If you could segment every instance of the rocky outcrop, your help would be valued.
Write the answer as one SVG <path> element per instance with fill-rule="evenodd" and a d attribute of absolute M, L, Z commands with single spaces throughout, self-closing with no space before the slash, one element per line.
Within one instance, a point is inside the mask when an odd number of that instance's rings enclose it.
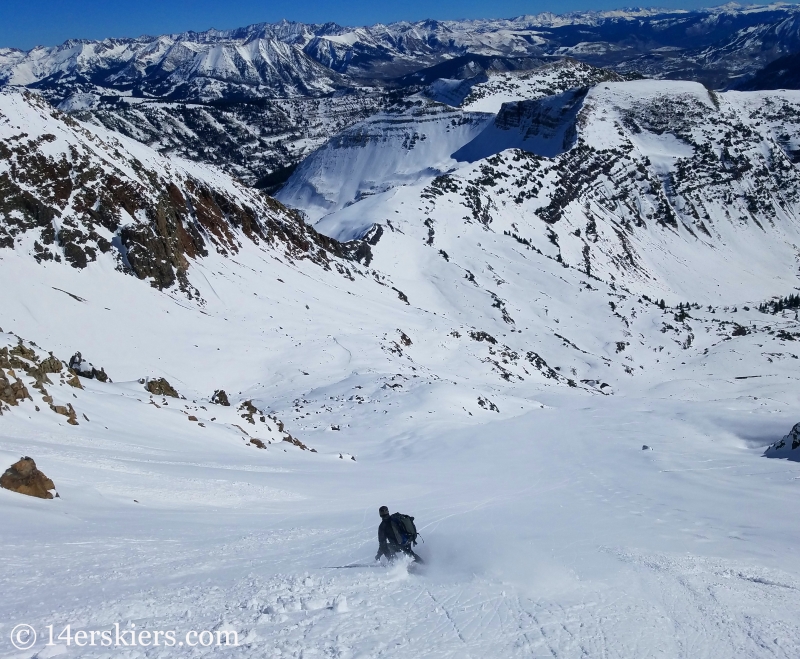
<path fill-rule="evenodd" d="M 29 392 L 22 381 L 14 376 L 11 370 L 11 380 L 1 368 L 0 371 L 0 402 L 15 406 L 21 401 L 27 399 L 31 399 Z"/>
<path fill-rule="evenodd" d="M 49 491 L 55 489 L 54 482 L 39 471 L 34 460 L 27 456 L 22 458 L 6 470 L 0 478 L 0 487 L 22 494 L 45 499 L 54 499 L 53 494 Z"/>
<path fill-rule="evenodd" d="M 241 414 L 240 416 L 251 424 L 255 424 L 255 416 L 258 416 L 260 420 L 263 424 L 266 420 L 266 415 L 253 404 L 252 400 L 246 400 L 239 405 L 238 409 Z M 279 429 L 282 430 L 282 423 Z"/>
<path fill-rule="evenodd" d="M 310 452 L 317 453 L 316 449 L 311 449 L 306 445 L 298 439 L 293 437 L 290 433 L 286 433 L 286 435 L 283 439 L 284 442 L 287 442 L 303 450 L 310 450 Z"/>
<path fill-rule="evenodd" d="M 216 390 L 211 398 L 211 403 L 220 405 L 225 406 L 231 406 L 227 395 L 225 391 L 220 389 L 221 390 Z"/>
<path fill-rule="evenodd" d="M 154 395 L 167 396 L 175 398 L 179 398 L 180 397 L 178 393 L 165 378 L 159 378 L 155 379 L 148 379 L 142 382 L 145 386 L 145 390 Z"/>
<path fill-rule="evenodd" d="M 77 416 L 76 412 L 71 404 L 63 405 L 52 404 L 50 401 L 50 409 L 56 413 L 61 415 L 67 417 L 67 422 L 71 425 L 78 425 Z M 48 395 L 42 399 L 51 399 Z"/>
<path fill-rule="evenodd" d="M 84 360 L 80 352 L 76 352 L 69 361 L 69 368 L 80 376 L 89 379 L 96 379 L 102 382 L 109 382 L 110 380 L 102 367 L 98 370 L 89 362 Z"/>
<path fill-rule="evenodd" d="M 788 434 L 778 441 L 768 447 L 764 454 L 766 457 L 779 458 L 784 458 L 795 461 L 800 461 L 800 423 L 796 423 Z"/>
<path fill-rule="evenodd" d="M 0 248 L 19 248 L 19 237 L 27 235 L 31 256 L 38 261 L 66 262 L 79 270 L 105 258 L 120 271 L 147 281 L 159 290 L 177 286 L 191 299 L 198 295 L 187 277 L 191 261 L 215 252 L 226 257 L 237 254 L 247 242 L 276 251 L 295 261 L 306 259 L 330 270 L 332 260 L 343 275 L 347 269 L 338 260 L 369 262 L 371 255 L 368 239 L 342 243 L 318 234 L 301 215 L 255 189 L 249 188 L 217 171 L 185 170 L 182 165 L 141 146 L 132 152 L 114 133 L 97 128 L 90 130 L 29 92 L 0 91 Z"/>
<path fill-rule="evenodd" d="M 15 337 L 18 341 L 16 345 L 0 347 L 0 415 L 3 410 L 3 403 L 14 407 L 24 400 L 35 401 L 32 392 L 54 412 L 65 417 L 69 425 L 78 425 L 77 414 L 71 403 L 56 404 L 53 396 L 44 385 L 68 385 L 79 389 L 83 388 L 74 370 L 64 368 L 64 363 L 51 353 L 44 358 L 35 344 Z M 56 374 L 55 383 L 47 376 Z M 28 377 L 27 384 L 20 376 Z M 34 408 L 39 411 L 38 405 Z"/>
<path fill-rule="evenodd" d="M 16 377 L 12 369 L 21 370 L 34 379 L 36 385 L 39 389 L 45 384 L 52 384 L 47 374 L 60 373 L 63 369 L 63 363 L 52 354 L 42 360 L 32 348 L 26 346 L 20 339 L 18 344 L 10 348 L 6 346 L 0 348 L 0 369 L 6 369 L 10 371 L 12 377 Z"/>
<path fill-rule="evenodd" d="M 552 158 L 570 149 L 577 139 L 576 119 L 589 89 L 584 87 L 537 99 L 504 103 L 491 125 L 487 126 L 481 134 L 452 155 L 456 160 L 472 162 L 489 157 L 509 148 L 519 148 L 537 155 Z"/>

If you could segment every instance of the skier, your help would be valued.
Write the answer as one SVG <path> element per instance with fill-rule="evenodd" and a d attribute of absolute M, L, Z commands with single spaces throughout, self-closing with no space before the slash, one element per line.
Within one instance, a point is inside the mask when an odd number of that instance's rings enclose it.
<path fill-rule="evenodd" d="M 409 556 L 416 562 L 421 564 L 425 562 L 412 550 L 412 545 L 416 543 L 417 532 L 413 522 L 414 518 L 400 513 L 390 514 L 387 506 L 380 506 L 379 513 L 382 520 L 378 528 L 379 548 L 375 560 L 379 561 L 383 555 L 391 562 L 399 552 Z"/>

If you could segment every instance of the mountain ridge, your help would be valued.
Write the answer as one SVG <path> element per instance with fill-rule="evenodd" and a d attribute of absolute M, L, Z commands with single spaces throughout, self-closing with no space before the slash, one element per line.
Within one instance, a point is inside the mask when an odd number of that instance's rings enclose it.
<path fill-rule="evenodd" d="M 510 57 L 573 56 L 595 66 L 607 66 L 626 72 L 635 71 L 652 76 L 699 80 L 714 87 L 726 86 L 732 79 L 750 76 L 763 65 L 800 47 L 798 8 L 793 5 L 730 6 L 693 10 L 645 10 L 543 14 L 505 19 L 477 19 L 465 21 L 408 21 L 351 28 L 333 23 L 309 24 L 295 22 L 259 23 L 239 28 L 101 40 L 70 40 L 58 46 L 37 47 L 30 50 L 0 49 L 0 84 L 34 86 L 59 103 L 77 93 L 134 96 L 190 101 L 283 96 L 317 96 L 366 85 L 393 84 L 393 80 L 463 54 Z"/>
<path fill-rule="evenodd" d="M 169 159 L 126 137 L 88 124 L 81 124 L 32 93 L 0 90 L 0 193 L 0 247 L 22 251 L 39 263 L 64 261 L 80 271 L 94 265 L 131 274 L 163 291 L 176 285 L 191 299 L 198 294 L 189 277 L 190 265 L 214 252 L 226 256 L 235 256 L 245 244 L 282 253 L 289 259 L 307 259 L 326 269 L 339 267 L 336 261 L 368 256 L 369 245 L 343 245 L 315 232 L 295 213 L 261 192 L 246 187 L 214 168 L 179 159 Z"/>

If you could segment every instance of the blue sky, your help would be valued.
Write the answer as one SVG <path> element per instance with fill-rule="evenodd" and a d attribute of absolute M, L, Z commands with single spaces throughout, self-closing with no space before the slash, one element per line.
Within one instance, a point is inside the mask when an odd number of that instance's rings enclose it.
<path fill-rule="evenodd" d="M 270 2 L 251 0 L 0 0 L 0 47 L 31 48 L 36 45 L 54 45 L 71 38 L 100 39 L 106 37 L 135 36 L 214 28 L 224 29 L 260 22 L 285 19 L 306 22 L 321 22 L 332 21 L 346 25 L 362 25 L 399 20 L 474 18 L 485 17 L 508 17 L 544 11 L 564 12 L 573 10 L 618 8 L 626 5 L 626 1 L 588 0 L 406 0 L 402 2 L 377 2 L 369 0 L 274 0 Z M 686 0 L 664 0 L 652 3 L 661 7 L 694 7 L 723 3 Z"/>

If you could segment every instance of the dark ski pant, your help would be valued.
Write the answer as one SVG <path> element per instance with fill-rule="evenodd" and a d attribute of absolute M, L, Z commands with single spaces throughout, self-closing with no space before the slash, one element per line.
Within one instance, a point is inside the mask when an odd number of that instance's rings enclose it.
<path fill-rule="evenodd" d="M 412 550 L 410 546 L 405 547 L 398 547 L 390 549 L 390 555 L 386 557 L 391 561 L 395 558 L 396 554 L 403 553 L 409 556 L 416 562 L 422 564 L 424 563 L 423 559 Z"/>

